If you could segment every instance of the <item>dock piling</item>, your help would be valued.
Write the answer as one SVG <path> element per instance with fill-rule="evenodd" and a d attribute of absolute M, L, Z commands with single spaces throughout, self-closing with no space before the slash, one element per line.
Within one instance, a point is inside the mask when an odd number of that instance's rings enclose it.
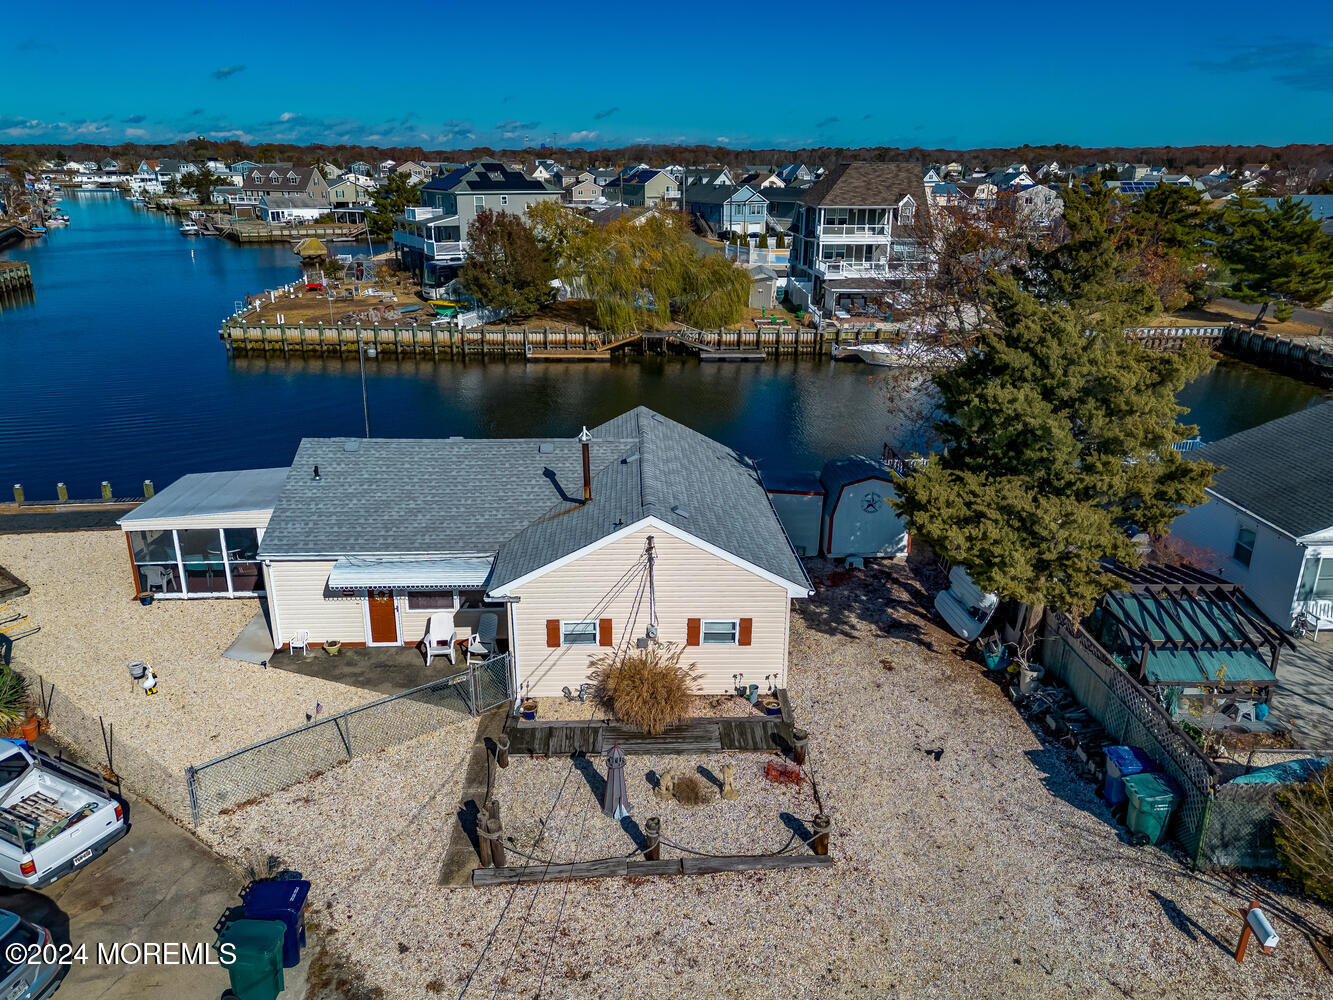
<path fill-rule="evenodd" d="M 57 482 L 57 497 L 59 502 L 68 502 L 68 492 L 66 484 L 62 482 Z"/>
<path fill-rule="evenodd" d="M 15 503 L 19 505 L 23 504 L 25 496 L 23 488 L 21 484 L 16 483 L 13 487 L 13 492 Z"/>

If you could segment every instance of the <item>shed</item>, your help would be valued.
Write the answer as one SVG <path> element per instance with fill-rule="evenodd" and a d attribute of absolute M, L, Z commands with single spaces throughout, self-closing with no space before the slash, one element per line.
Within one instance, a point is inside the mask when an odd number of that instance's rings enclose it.
<path fill-rule="evenodd" d="M 257 552 L 288 470 L 279 468 L 193 474 L 182 477 L 135 508 L 117 521 L 125 533 L 138 598 L 150 593 L 159 598 L 231 597 L 261 595 L 266 588 Z"/>
<path fill-rule="evenodd" d="M 819 554 L 825 490 L 818 476 L 813 473 L 791 472 L 764 475 L 764 484 L 771 503 L 791 543 L 799 556 L 807 557 Z"/>
<path fill-rule="evenodd" d="M 775 271 L 765 265 L 751 265 L 747 269 L 752 282 L 749 295 L 748 306 L 753 309 L 761 309 L 765 310 L 777 308 L 777 275 Z"/>
<path fill-rule="evenodd" d="M 909 550 L 909 541 L 904 521 L 891 504 L 897 497 L 891 469 L 886 463 L 863 456 L 852 456 L 830 460 L 822 469 L 820 480 L 825 492 L 822 519 L 822 553 L 830 559 L 850 556 L 873 557 L 894 557 L 906 555 Z"/>

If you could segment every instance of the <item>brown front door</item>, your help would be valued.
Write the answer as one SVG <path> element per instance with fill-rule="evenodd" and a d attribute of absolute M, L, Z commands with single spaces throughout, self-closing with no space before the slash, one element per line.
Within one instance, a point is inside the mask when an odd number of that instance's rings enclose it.
<path fill-rule="evenodd" d="M 394 597 L 392 590 L 372 590 L 367 593 L 370 635 L 369 640 L 371 644 L 389 644 L 398 642 Z"/>

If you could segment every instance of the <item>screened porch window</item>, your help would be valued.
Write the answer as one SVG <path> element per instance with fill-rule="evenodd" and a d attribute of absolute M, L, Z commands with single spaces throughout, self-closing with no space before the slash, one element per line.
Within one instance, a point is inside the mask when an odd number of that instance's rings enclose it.
<path fill-rule="evenodd" d="M 128 532 L 129 544 L 140 594 L 186 596 L 231 596 L 259 594 L 265 592 L 262 565 L 257 558 L 259 535 L 256 528 L 149 530 Z"/>
<path fill-rule="evenodd" d="M 1310 555 L 1305 561 L 1298 597 L 1300 601 L 1323 600 L 1333 599 L 1333 556 Z"/>

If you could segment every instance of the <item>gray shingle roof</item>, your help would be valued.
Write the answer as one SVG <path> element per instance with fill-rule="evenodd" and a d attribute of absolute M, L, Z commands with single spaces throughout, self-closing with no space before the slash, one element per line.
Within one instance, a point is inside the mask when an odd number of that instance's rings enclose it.
<path fill-rule="evenodd" d="M 495 553 L 502 543 L 531 522 L 534 515 L 565 497 L 582 497 L 581 448 L 574 439 L 405 439 L 309 438 L 302 441 L 275 506 L 259 553 L 272 558 L 409 555 L 463 555 Z M 593 467 L 603 465 L 625 450 L 627 442 L 602 441 L 592 446 Z M 320 481 L 313 481 L 313 467 L 319 466 Z"/>
<path fill-rule="evenodd" d="M 1193 454 L 1221 467 L 1211 488 L 1217 495 L 1298 538 L 1333 527 L 1333 403 L 1322 403 L 1205 445 Z"/>
<path fill-rule="evenodd" d="M 920 163 L 855 161 L 840 164 L 804 192 L 802 200 L 807 206 L 868 207 L 897 205 L 909 193 L 919 205 L 924 205 L 925 197 L 922 171 Z"/>
<path fill-rule="evenodd" d="M 597 470 L 592 477 L 592 500 L 585 504 L 560 503 L 553 506 L 499 550 L 490 585 L 492 591 L 650 515 L 801 588 L 811 589 L 805 572 L 773 510 L 757 470 L 749 459 L 728 447 L 644 407 L 638 407 L 592 430 L 594 442 L 626 442 L 615 460 Z"/>

